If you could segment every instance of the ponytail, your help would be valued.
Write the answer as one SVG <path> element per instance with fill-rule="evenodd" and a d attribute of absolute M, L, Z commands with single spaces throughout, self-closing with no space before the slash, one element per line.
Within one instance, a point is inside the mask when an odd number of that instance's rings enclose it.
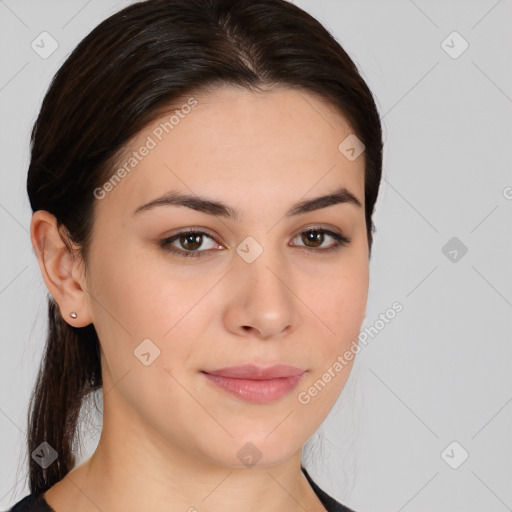
<path fill-rule="evenodd" d="M 92 324 L 82 328 L 75 328 L 64 321 L 53 298 L 48 299 L 48 332 L 45 350 L 30 400 L 28 415 L 27 442 L 29 466 L 29 484 L 31 493 L 36 494 L 43 493 L 63 478 L 75 466 L 75 455 L 73 449 L 73 443 L 76 433 L 78 419 L 83 400 L 88 394 L 102 386 L 99 346 L 97 334 Z M 57 455 L 56 459 L 48 465 L 54 455 L 53 449 Z M 49 447 L 40 444 L 47 442 Z"/>

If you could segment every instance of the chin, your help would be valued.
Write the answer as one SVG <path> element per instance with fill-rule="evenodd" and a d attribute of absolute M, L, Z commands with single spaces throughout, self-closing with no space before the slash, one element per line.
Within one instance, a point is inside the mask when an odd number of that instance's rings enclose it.
<path fill-rule="evenodd" d="M 288 432 L 277 433 L 277 431 L 271 432 L 275 427 L 275 423 L 270 430 L 264 434 L 258 435 L 246 432 L 242 435 L 236 436 L 228 441 L 217 445 L 218 449 L 209 455 L 216 463 L 232 468 L 250 468 L 255 467 L 262 468 L 266 467 L 271 468 L 284 462 L 301 450 L 302 446 L 302 439 L 297 439 L 290 436 Z"/>

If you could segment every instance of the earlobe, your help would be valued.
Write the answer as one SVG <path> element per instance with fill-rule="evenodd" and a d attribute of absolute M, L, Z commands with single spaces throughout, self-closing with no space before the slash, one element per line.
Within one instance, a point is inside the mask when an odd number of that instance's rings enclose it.
<path fill-rule="evenodd" d="M 57 218 L 52 214 L 43 210 L 35 211 L 31 219 L 30 234 L 33 248 L 43 278 L 50 293 L 59 307 L 62 317 L 66 322 L 75 327 L 84 327 L 92 322 L 82 269 L 79 259 L 73 252 L 72 242 L 66 238 L 64 226 L 60 226 L 60 234 L 57 225 Z"/>

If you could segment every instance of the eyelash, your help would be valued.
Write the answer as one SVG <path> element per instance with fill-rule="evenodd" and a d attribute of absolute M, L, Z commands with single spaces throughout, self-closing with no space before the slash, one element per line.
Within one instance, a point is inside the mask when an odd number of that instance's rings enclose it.
<path fill-rule="evenodd" d="M 201 257 L 206 255 L 210 250 L 205 250 L 201 251 L 197 250 L 191 251 L 186 251 L 175 247 L 171 245 L 174 241 L 178 240 L 181 236 L 189 234 L 200 235 L 204 235 L 213 240 L 213 237 L 202 231 L 189 230 L 185 230 L 161 241 L 160 246 L 168 252 L 183 257 Z M 351 242 L 351 238 L 347 237 L 335 232 L 322 228 L 311 227 L 304 230 L 294 237 L 295 238 L 305 233 L 313 232 L 326 234 L 332 237 L 335 241 L 333 245 L 327 248 L 313 248 L 305 246 L 301 247 L 309 252 L 309 251 L 325 253 L 330 253 L 339 250 L 341 247 L 346 246 Z"/>

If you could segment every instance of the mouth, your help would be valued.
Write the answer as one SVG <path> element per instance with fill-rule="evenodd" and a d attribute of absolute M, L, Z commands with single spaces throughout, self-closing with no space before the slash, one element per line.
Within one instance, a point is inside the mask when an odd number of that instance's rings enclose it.
<path fill-rule="evenodd" d="M 243 400 L 255 403 L 264 403 L 274 401 L 282 397 L 290 392 L 295 388 L 306 372 L 306 370 L 287 365 L 277 365 L 264 368 L 253 365 L 242 365 L 201 372 L 211 382 L 224 391 Z"/>

